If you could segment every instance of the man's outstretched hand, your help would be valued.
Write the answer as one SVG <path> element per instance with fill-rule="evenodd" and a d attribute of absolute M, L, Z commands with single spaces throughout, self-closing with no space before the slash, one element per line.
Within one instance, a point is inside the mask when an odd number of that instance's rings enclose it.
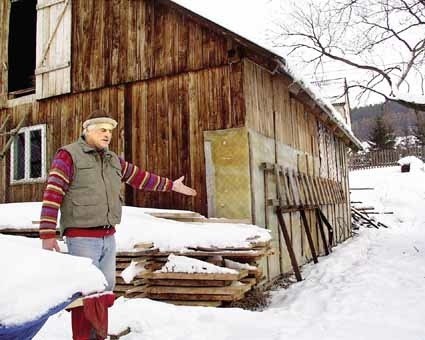
<path fill-rule="evenodd" d="M 172 189 L 173 191 L 181 193 L 185 195 L 194 196 L 197 194 L 195 190 L 183 184 L 184 176 L 181 177 L 173 181 L 173 187 Z"/>
<path fill-rule="evenodd" d="M 60 249 L 57 240 L 54 238 L 50 238 L 48 239 L 43 239 L 42 242 L 42 248 L 48 250 L 54 250 L 58 252 L 60 252 Z"/>

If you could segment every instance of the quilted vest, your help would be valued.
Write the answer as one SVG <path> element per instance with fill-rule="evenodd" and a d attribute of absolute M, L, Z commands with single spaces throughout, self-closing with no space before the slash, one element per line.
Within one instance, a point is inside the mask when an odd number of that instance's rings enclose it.
<path fill-rule="evenodd" d="M 121 165 L 117 155 L 109 150 L 104 152 L 103 157 L 98 153 L 96 149 L 88 145 L 81 136 L 78 141 L 61 148 L 70 153 L 73 161 L 74 171 L 74 176 L 64 197 L 61 207 L 60 230 L 62 236 L 65 229 L 70 227 L 87 228 L 105 225 L 115 225 L 120 223 L 122 211 L 120 195 L 120 191 L 122 174 Z"/>

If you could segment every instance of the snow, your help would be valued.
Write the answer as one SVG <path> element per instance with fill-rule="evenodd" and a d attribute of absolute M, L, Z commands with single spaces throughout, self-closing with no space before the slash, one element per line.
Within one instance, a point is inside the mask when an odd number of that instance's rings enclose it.
<path fill-rule="evenodd" d="M 410 164 L 410 168 L 412 169 L 412 168 L 424 170 L 424 163 L 418 158 L 414 156 L 408 156 L 400 159 L 399 159 L 397 163 L 401 165 L 405 165 Z"/>
<path fill-rule="evenodd" d="M 14 203 L 0 204 L 0 214 L 1 218 L 0 225 L 0 229 L 13 228 L 21 229 L 38 228 L 37 225 L 32 224 L 32 221 L 39 221 L 42 203 L 40 202 L 36 202 L 32 203 Z M 25 213 L 22 213 L 22 209 L 25 209 Z"/>
<path fill-rule="evenodd" d="M 117 228 L 116 236 L 118 250 L 132 249 L 135 244 L 142 242 L 151 242 L 162 251 L 184 251 L 192 247 L 218 248 L 237 247 L 250 247 L 251 240 L 255 239 L 256 242 L 265 242 L 271 239 L 270 232 L 263 228 L 257 226 L 244 224 L 222 223 L 210 223 L 206 222 L 194 223 L 188 223 L 154 217 L 148 214 L 150 212 L 164 212 L 167 210 L 155 209 L 144 209 L 132 207 L 123 207 L 123 217 L 121 223 Z"/>
<path fill-rule="evenodd" d="M 227 259 L 225 259 L 224 262 L 226 267 L 234 269 L 243 269 L 252 270 L 256 270 L 257 268 L 256 266 L 250 265 L 247 263 L 241 263 Z"/>
<path fill-rule="evenodd" d="M 32 240 L 22 237 L 0 235 L 0 265 L 2 278 L 0 282 L 0 324 L 8 326 L 33 320 L 47 312 L 51 308 L 69 299 L 76 293 L 80 292 L 84 295 L 94 292 L 100 292 L 104 290 L 106 281 L 101 271 L 93 265 L 89 259 L 44 250 L 40 247 L 36 248 L 36 240 Z"/>
<path fill-rule="evenodd" d="M 162 273 L 172 272 L 185 273 L 205 273 L 228 274 L 237 274 L 238 272 L 236 270 L 218 266 L 202 261 L 184 256 L 177 256 L 173 254 L 170 254 L 165 265 L 160 269 L 155 272 Z"/>
<path fill-rule="evenodd" d="M 253 239 L 257 242 L 268 242 L 271 238 L 269 231 L 254 225 L 213 222 L 188 223 L 154 217 L 148 213 L 175 213 L 177 210 L 148 209 L 124 206 L 121 224 L 117 226 L 116 239 L 118 252 L 132 250 L 137 243 L 146 242 L 151 242 L 162 251 L 174 251 L 178 252 L 187 250 L 192 247 L 218 248 L 237 247 L 250 247 Z M 0 216 L 5 216 L 0 222 L 0 229 L 9 228 L 23 229 L 37 227 L 30 222 L 39 219 L 41 208 L 41 202 L 29 203 L 0 204 Z"/>
<path fill-rule="evenodd" d="M 121 273 L 120 275 L 124 280 L 126 283 L 130 283 L 134 278 L 137 275 L 145 271 L 144 264 L 139 265 L 138 262 L 134 261 L 131 261 L 130 265 L 125 268 Z"/>
<path fill-rule="evenodd" d="M 394 215 L 377 215 L 378 219 L 391 228 L 360 228 L 355 236 L 334 248 L 331 256 L 319 257 L 319 264 L 308 264 L 302 268 L 303 281 L 292 285 L 287 289 L 277 289 L 272 292 L 269 306 L 261 311 L 250 311 L 234 308 L 179 307 L 146 299 L 118 299 L 110 310 L 109 321 L 109 333 L 117 333 L 129 327 L 132 333 L 120 339 L 127 340 L 137 339 L 154 340 L 223 340 L 238 339 L 261 340 L 282 340 L 292 338 L 300 340 L 324 339 L 347 340 L 371 339 L 400 340 L 425 340 L 423 321 L 425 313 L 425 264 L 425 172 L 414 166 L 409 173 L 401 173 L 400 166 L 354 171 L 350 173 L 350 187 L 373 187 L 373 190 L 352 191 L 352 201 L 362 201 L 365 206 L 374 206 L 376 211 L 393 211 Z M 50 317 L 35 339 L 40 340 L 63 340 L 71 338 L 70 314 L 64 311 Z M 0 289 L 1 313 L 14 308 L 18 295 L 12 290 Z M 22 286 L 29 283 L 17 278 L 26 275 L 21 266 L 16 266 L 16 282 Z M 30 287 L 42 291 L 41 298 L 46 294 L 36 281 L 31 279 Z M 25 302 L 30 305 L 41 297 L 33 293 Z M 49 289 L 54 291 L 59 284 L 51 279 Z M 45 265 L 41 273 L 46 275 Z"/>
<path fill-rule="evenodd" d="M 403 93 L 396 89 L 393 89 L 393 96 L 394 100 L 401 100 L 421 105 L 425 105 L 425 95 L 408 93 Z"/>

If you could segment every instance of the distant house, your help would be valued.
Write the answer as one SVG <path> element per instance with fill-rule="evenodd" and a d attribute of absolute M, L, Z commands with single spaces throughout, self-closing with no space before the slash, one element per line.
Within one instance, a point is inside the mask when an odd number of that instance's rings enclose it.
<path fill-rule="evenodd" d="M 187 198 L 180 195 L 137 192 L 128 187 L 123 190 L 126 205 L 193 210 L 208 216 L 242 219 L 270 229 L 274 237 L 275 253 L 264 266 L 267 277 L 271 279 L 291 269 L 276 217 L 267 200 L 276 196 L 276 183 L 272 175 L 262 172 L 263 163 L 277 164 L 298 174 L 305 174 L 316 180 L 324 180 L 344 199 L 323 202 L 321 208 L 334 227 L 337 243 L 351 236 L 348 183 L 347 148 L 359 146 L 359 142 L 327 105 L 289 71 L 284 58 L 169 0 L 110 1 L 56 0 L 0 1 L 1 24 L 0 29 L 0 127 L 4 128 L 0 140 L 0 202 L 40 201 L 50 163 L 57 148 L 73 141 L 80 135 L 82 122 L 93 109 L 101 107 L 112 113 L 119 123 L 110 148 L 128 160 L 155 173 L 174 178 L 184 173 L 188 184 L 198 189 L 198 197 Z M 285 213 L 294 250 L 300 264 L 311 259 L 297 209 Z M 322 254 L 324 249 L 318 234 L 314 212 L 307 211 L 316 248 Z M 12 144 L 8 143 L 9 137 L 18 126 L 19 131 Z"/>
<path fill-rule="evenodd" d="M 346 78 L 338 78 L 334 79 L 327 79 L 320 81 L 313 81 L 312 85 L 317 87 L 323 96 L 330 101 L 333 106 L 337 109 L 345 123 L 351 128 L 351 112 L 348 93 L 348 88 Z"/>

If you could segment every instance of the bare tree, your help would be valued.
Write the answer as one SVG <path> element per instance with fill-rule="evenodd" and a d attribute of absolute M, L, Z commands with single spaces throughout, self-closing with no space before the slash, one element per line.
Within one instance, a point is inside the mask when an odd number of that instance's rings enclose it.
<path fill-rule="evenodd" d="M 275 46 L 286 47 L 288 54 L 303 57 L 305 62 L 314 63 L 316 72 L 324 68 L 324 63 L 330 60 L 336 61 L 365 72 L 364 79 L 350 82 L 349 88 L 360 88 L 360 96 L 376 93 L 388 100 L 394 101 L 410 108 L 425 111 L 424 81 L 425 73 L 425 0 L 308 0 L 299 5 L 295 5 L 294 10 L 286 13 L 285 23 L 278 23 L 273 39 Z"/>

